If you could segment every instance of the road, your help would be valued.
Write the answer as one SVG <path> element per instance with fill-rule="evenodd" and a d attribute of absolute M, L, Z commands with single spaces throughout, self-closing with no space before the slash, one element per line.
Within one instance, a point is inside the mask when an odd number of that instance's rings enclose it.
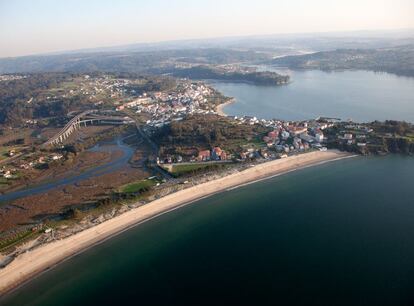
<path fill-rule="evenodd" d="M 133 112 L 129 110 L 124 110 L 123 112 L 128 116 L 134 120 L 135 122 L 136 127 L 139 134 L 150 146 L 152 150 L 153 155 L 158 156 L 158 153 L 159 149 L 158 145 L 151 140 L 146 133 L 142 130 L 140 121 L 139 120 L 137 115 Z M 149 168 L 153 170 L 164 178 L 168 180 L 176 180 L 172 175 L 163 169 L 162 169 L 154 162 L 150 162 L 149 167 Z"/>

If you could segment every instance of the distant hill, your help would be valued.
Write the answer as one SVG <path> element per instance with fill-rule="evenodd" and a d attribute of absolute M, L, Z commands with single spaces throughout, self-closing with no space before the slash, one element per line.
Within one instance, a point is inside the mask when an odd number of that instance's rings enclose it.
<path fill-rule="evenodd" d="M 268 63 L 274 65 L 288 67 L 294 69 L 311 69 L 332 70 L 359 69 L 392 73 L 404 76 L 414 76 L 414 45 L 406 45 L 397 47 L 377 49 L 340 49 L 332 51 L 328 51 L 318 52 L 310 54 L 297 56 L 290 56 L 274 59 Z"/>
<path fill-rule="evenodd" d="M 388 35 L 375 37 L 371 34 L 357 35 L 343 34 L 335 37 L 331 34 L 282 36 L 249 37 L 179 42 L 169 42 L 154 44 L 143 44 L 76 51 L 60 54 L 54 54 L 8 58 L 0 58 L 0 74 L 9 73 L 67 72 L 78 73 L 105 72 L 155 73 L 163 71 L 165 67 L 171 67 L 178 63 L 183 64 L 216 65 L 237 63 L 250 64 L 267 64 L 281 66 L 286 66 L 296 69 L 321 69 L 326 70 L 349 69 L 362 69 L 394 73 L 399 75 L 414 76 L 414 35 L 410 32 L 406 33 L 400 37 L 394 33 Z"/>
<path fill-rule="evenodd" d="M 270 86 L 286 84 L 289 82 L 289 76 L 283 75 L 273 72 L 263 72 L 259 71 L 245 72 L 227 72 L 221 71 L 210 66 L 201 66 L 194 66 L 190 68 L 172 69 L 167 71 L 174 76 L 198 80 L 208 79 L 215 80 L 219 80 L 233 82 L 245 82 L 254 84 L 259 85 Z"/>
<path fill-rule="evenodd" d="M 414 45 L 414 28 L 404 30 L 370 31 L 288 34 L 231 37 L 158 42 L 154 43 L 141 43 L 117 46 L 67 51 L 51 54 L 10 58 L 0 58 L 0 73 L 57 72 L 65 72 L 88 73 L 97 71 L 104 72 L 131 72 L 135 73 L 152 72 L 172 61 L 202 64 L 210 64 L 249 63 L 268 62 L 275 58 L 283 56 L 297 55 L 337 50 L 345 50 L 356 49 L 361 52 L 382 49 L 387 51 L 402 45 L 410 46 Z"/>
<path fill-rule="evenodd" d="M 14 58 L 6 58 L 0 59 L 0 73 L 21 73 L 44 72 L 72 72 L 76 73 L 93 72 L 125 72 L 142 73 L 177 60 L 181 62 L 207 64 L 224 64 L 238 62 L 246 62 L 270 60 L 270 56 L 265 54 L 252 51 L 242 51 L 226 49 L 192 49 L 170 50 L 147 52 L 113 52 L 66 54 L 60 55 L 30 56 Z"/>

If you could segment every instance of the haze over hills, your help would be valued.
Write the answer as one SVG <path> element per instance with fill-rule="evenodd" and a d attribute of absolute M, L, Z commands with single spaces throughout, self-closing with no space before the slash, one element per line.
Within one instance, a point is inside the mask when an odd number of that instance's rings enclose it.
<path fill-rule="evenodd" d="M 414 44 L 396 47 L 375 49 L 339 49 L 332 51 L 323 51 L 300 56 L 288 56 L 272 60 L 271 64 L 282 66 L 286 66 L 295 69 L 317 69 L 330 71 L 335 70 L 344 70 L 349 69 L 358 70 L 368 70 L 393 73 L 399 75 L 414 76 Z"/>
<path fill-rule="evenodd" d="M 185 49 L 154 51 L 143 51 L 139 52 L 135 51 L 113 52 L 78 53 L 59 55 L 37 56 L 33 56 L 5 59 L 0 59 L 0 73 L 51 72 L 61 72 L 65 71 L 76 72 L 92 72 L 96 71 L 117 72 L 147 72 L 166 64 L 176 61 L 187 63 L 198 63 L 223 64 L 237 62 L 253 62 L 259 60 L 267 60 L 272 58 L 268 55 L 264 54 L 259 54 L 253 51 L 240 51 L 228 49 L 210 49 Z"/>
<path fill-rule="evenodd" d="M 414 45 L 414 30 L 370 31 L 308 34 L 286 34 L 259 36 L 233 37 L 209 39 L 171 41 L 147 44 L 143 43 L 119 46 L 78 50 L 59 53 L 0 59 L 0 73 L 57 72 L 69 71 L 74 72 L 99 71 L 134 72 L 149 72 L 153 69 L 174 61 L 190 63 L 211 64 L 246 63 L 248 64 L 272 63 L 272 59 L 287 56 L 293 56 L 325 51 L 333 51 L 338 49 L 367 50 L 362 52 L 369 54 L 382 52 L 370 52 L 369 49 L 379 49 L 390 48 L 387 53 L 381 53 L 386 56 L 391 56 L 390 61 L 394 61 L 393 68 L 386 68 L 385 71 L 396 72 L 406 70 L 402 74 L 411 75 L 411 68 L 405 69 L 398 68 L 399 62 L 399 52 L 403 52 L 406 58 L 410 59 L 412 54 L 412 48 L 406 46 Z M 377 66 L 364 65 L 366 69 L 384 70 Z M 337 68 L 343 69 L 347 67 L 343 65 Z"/>
<path fill-rule="evenodd" d="M 164 41 L 148 43 L 138 43 L 122 45 L 107 46 L 92 48 L 80 49 L 29 55 L 27 56 L 46 55 L 55 55 L 85 53 L 114 52 L 136 52 L 184 49 L 209 48 L 251 49 L 256 50 L 260 49 L 277 50 L 305 49 L 312 51 L 323 51 L 344 48 L 373 48 L 388 47 L 414 43 L 414 29 L 400 29 L 402 30 L 364 31 L 334 32 L 316 33 L 301 33 L 245 36 L 223 37 L 205 39 L 195 39 Z"/>

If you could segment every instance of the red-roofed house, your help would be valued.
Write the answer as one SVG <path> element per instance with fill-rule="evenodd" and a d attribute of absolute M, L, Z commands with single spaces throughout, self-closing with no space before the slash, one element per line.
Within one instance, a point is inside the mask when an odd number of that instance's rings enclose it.
<path fill-rule="evenodd" d="M 267 136 L 272 139 L 276 139 L 277 138 L 279 133 L 277 132 L 279 131 L 272 131 L 270 132 L 269 132 Z"/>
<path fill-rule="evenodd" d="M 200 161 L 205 161 L 210 160 L 210 151 L 208 150 L 201 150 L 203 151 L 199 151 L 197 159 Z"/>

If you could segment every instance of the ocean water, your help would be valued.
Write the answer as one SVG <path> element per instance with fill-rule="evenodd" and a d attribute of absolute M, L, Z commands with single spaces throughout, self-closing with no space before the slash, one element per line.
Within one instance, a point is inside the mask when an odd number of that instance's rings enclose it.
<path fill-rule="evenodd" d="M 173 212 L 161 216 L 126 232 L 71 259 L 33 280 L 18 290 L 0 300 L 0 305 L 261 305 L 414 305 L 414 157 L 387 156 L 383 157 L 359 157 L 308 168 L 212 196 Z"/>
<path fill-rule="evenodd" d="M 230 115 L 250 115 L 270 119 L 274 118 L 288 120 L 302 120 L 311 119 L 321 116 L 338 117 L 345 120 L 350 119 L 360 122 L 366 122 L 376 120 L 402 120 L 414 122 L 414 78 L 396 76 L 392 74 L 363 71 L 326 72 L 314 70 L 310 71 L 298 71 L 274 69 L 275 71 L 291 75 L 291 83 L 283 86 L 261 86 L 239 83 L 212 82 L 212 85 L 226 95 L 236 98 L 236 103 L 226 106 L 223 111 Z"/>

